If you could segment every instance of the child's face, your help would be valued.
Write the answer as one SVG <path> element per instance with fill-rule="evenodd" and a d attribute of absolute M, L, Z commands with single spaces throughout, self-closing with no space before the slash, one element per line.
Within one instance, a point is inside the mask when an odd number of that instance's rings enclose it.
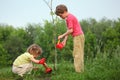
<path fill-rule="evenodd" d="M 33 51 L 31 52 L 34 57 L 36 58 L 42 53 L 35 52 L 37 51 Z"/>
<path fill-rule="evenodd" d="M 65 19 L 67 16 L 65 11 L 63 14 L 62 14 L 57 15 L 63 19 Z"/>
<path fill-rule="evenodd" d="M 36 58 L 41 54 L 34 54 L 33 56 Z"/>
<path fill-rule="evenodd" d="M 41 56 L 41 53 L 42 51 L 38 49 L 30 49 L 29 52 L 32 56 L 33 55 L 34 58 L 37 58 L 40 54 Z"/>

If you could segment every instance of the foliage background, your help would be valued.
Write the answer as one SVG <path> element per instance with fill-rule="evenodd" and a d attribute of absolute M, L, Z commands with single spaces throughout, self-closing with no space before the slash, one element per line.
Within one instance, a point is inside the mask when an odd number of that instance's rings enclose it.
<path fill-rule="evenodd" d="M 65 26 L 66 26 L 64 21 L 59 19 L 55 25 L 54 27 L 52 23 L 53 22 L 46 21 L 48 20 L 45 21 L 43 26 L 40 24 L 28 24 L 24 29 L 23 27 L 19 28 L 14 28 L 13 26 L 5 24 L 0 24 L 0 60 L 1 58 L 0 64 L 1 66 L 5 66 L 12 65 L 13 60 L 19 55 L 25 52 L 28 46 L 32 44 L 33 43 L 35 43 L 41 46 L 44 52 L 43 53 L 41 57 L 46 57 L 49 62 L 54 63 L 54 41 L 56 40 L 57 43 L 57 37 L 54 37 L 54 29 L 56 26 L 56 30 L 57 36 L 62 33 L 66 30 Z M 104 18 L 99 21 L 94 20 L 96 19 L 90 18 L 88 19 L 79 21 L 83 29 L 85 36 L 85 58 L 94 58 L 96 57 L 98 53 L 102 55 L 104 55 L 104 53 L 106 53 L 108 54 L 108 58 L 110 58 L 114 55 L 120 56 L 120 52 L 118 51 L 120 47 L 120 21 L 119 17 L 118 20 L 111 20 Z M 73 61 L 72 56 L 72 51 L 73 47 L 72 38 L 73 37 L 69 36 L 66 47 L 62 50 L 57 50 L 58 62 L 59 62 L 62 60 Z"/>
<path fill-rule="evenodd" d="M 41 69 L 43 69 L 43 67 L 36 65 L 34 66 L 39 66 L 40 70 L 34 72 L 29 76 L 26 77 L 25 80 L 44 80 L 47 78 L 49 78 L 53 80 L 74 80 L 72 79 L 77 80 L 79 79 L 84 80 L 119 80 L 120 68 L 120 19 L 115 20 L 111 20 L 106 18 L 102 18 L 101 20 L 97 21 L 92 18 L 88 18 L 90 19 L 84 19 L 80 21 L 80 23 L 84 32 L 85 36 L 85 56 L 84 54 L 85 60 L 85 71 L 83 74 L 79 74 L 75 73 L 73 65 L 73 58 L 72 53 L 73 45 L 72 38 L 70 35 L 67 42 L 67 44 L 64 49 L 60 50 L 57 49 L 57 67 L 58 67 L 57 71 L 53 71 L 52 74 L 48 75 L 42 74 Z M 35 43 L 41 46 L 43 50 L 43 54 L 37 59 L 41 59 L 39 58 L 44 57 L 47 59 L 47 63 L 50 67 L 54 67 L 55 59 L 55 49 L 54 44 L 56 40 L 57 43 L 57 36 L 62 33 L 66 31 L 66 26 L 64 21 L 60 19 L 58 19 L 54 26 L 53 23 L 46 20 L 43 25 L 39 24 L 29 24 L 25 27 L 18 28 L 14 28 L 14 26 L 5 24 L 0 24 L 0 69 L 1 67 L 0 74 L 0 79 L 3 80 L 13 80 L 15 77 L 11 71 L 12 64 L 15 59 L 19 55 L 24 53 L 29 45 Z M 56 37 L 55 38 L 54 33 L 56 33 Z"/>

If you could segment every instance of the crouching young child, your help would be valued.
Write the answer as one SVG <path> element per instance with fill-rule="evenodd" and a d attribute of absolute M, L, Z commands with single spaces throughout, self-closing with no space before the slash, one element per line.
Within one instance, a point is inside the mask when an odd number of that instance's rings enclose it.
<path fill-rule="evenodd" d="M 33 62 L 38 64 L 42 64 L 40 62 L 40 60 L 35 59 L 40 55 L 42 54 L 42 48 L 36 44 L 33 44 L 28 47 L 26 52 L 17 57 L 13 63 L 12 70 L 13 73 L 17 74 L 22 77 L 23 77 L 23 75 L 32 71 L 33 67 L 32 61 Z"/>

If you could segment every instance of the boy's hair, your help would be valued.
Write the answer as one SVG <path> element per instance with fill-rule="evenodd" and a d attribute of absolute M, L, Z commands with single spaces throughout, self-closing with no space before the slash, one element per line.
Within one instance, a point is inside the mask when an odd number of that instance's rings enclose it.
<path fill-rule="evenodd" d="M 37 54 L 41 54 L 42 52 L 42 48 L 36 44 L 34 44 L 30 45 L 27 49 L 27 53 L 28 51 L 31 55 L 32 54 L 31 51 L 33 51 L 37 53 Z"/>
<path fill-rule="evenodd" d="M 65 5 L 61 4 L 57 6 L 55 12 L 56 15 L 62 14 L 66 11 L 68 11 L 67 7 Z"/>

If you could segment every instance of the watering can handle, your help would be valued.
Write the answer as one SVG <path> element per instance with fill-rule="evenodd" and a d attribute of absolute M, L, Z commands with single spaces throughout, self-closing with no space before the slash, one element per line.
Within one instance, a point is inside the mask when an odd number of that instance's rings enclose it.
<path fill-rule="evenodd" d="M 58 45 L 60 42 L 60 38 L 57 43 Z"/>

